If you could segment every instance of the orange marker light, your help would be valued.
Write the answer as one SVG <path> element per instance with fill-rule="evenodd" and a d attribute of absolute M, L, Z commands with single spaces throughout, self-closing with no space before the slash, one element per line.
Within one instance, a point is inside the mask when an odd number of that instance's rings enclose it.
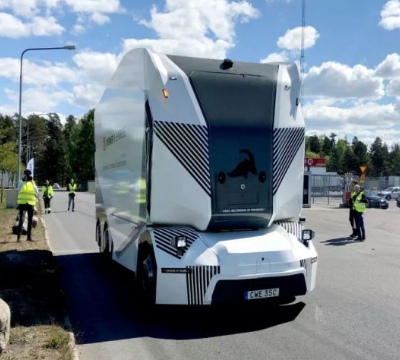
<path fill-rule="evenodd" d="M 169 93 L 167 89 L 163 89 L 163 94 L 165 98 L 169 98 Z"/>

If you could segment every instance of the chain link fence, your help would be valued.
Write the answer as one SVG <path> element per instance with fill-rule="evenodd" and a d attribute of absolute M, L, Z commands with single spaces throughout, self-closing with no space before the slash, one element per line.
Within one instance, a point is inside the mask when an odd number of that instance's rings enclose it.
<path fill-rule="evenodd" d="M 338 175 L 312 175 L 311 180 L 311 203 L 316 204 L 339 205 L 342 201 L 343 197 L 344 185 L 344 176 Z"/>
<path fill-rule="evenodd" d="M 338 206 L 342 203 L 345 196 L 344 192 L 349 190 L 345 187 L 346 178 L 342 175 L 311 175 L 311 204 L 318 204 Z M 364 189 L 375 190 L 381 190 L 393 186 L 400 186 L 400 176 L 383 176 L 381 177 L 366 177 L 365 182 L 361 185 Z M 348 176 L 347 180 L 349 183 L 351 179 L 358 180 L 358 176 Z"/>

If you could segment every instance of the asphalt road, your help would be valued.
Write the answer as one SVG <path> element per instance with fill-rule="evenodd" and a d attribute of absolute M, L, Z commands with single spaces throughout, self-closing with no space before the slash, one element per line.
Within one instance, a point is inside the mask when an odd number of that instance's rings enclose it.
<path fill-rule="evenodd" d="M 275 308 L 260 306 L 253 308 L 194 309 L 162 307 L 149 314 L 136 304 L 131 275 L 117 266 L 106 268 L 100 259 L 95 242 L 94 195 L 78 192 L 76 200 L 76 212 L 67 212 L 67 196 L 65 192 L 56 192 L 52 206 L 54 213 L 45 217 L 52 248 L 63 271 L 64 286 L 67 294 L 68 311 L 79 342 L 78 349 L 82 360 L 124 359 L 157 360 L 219 359 L 223 360 L 270 359 L 400 359 L 400 211 L 392 200 L 390 210 L 370 209 L 365 217 L 367 238 L 366 243 L 355 243 L 345 237 L 350 233 L 347 209 L 335 209 L 320 205 L 304 211 L 307 227 L 316 230 L 318 236 L 313 240 L 319 255 L 319 264 L 316 290 L 307 296 L 298 298 L 296 302 Z"/>

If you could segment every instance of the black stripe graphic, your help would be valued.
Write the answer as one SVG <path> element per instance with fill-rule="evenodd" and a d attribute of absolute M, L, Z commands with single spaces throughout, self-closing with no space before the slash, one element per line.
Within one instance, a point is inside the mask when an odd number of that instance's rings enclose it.
<path fill-rule="evenodd" d="M 273 138 L 273 194 L 275 195 L 278 190 L 281 183 L 302 144 L 304 140 L 305 130 L 304 128 L 280 128 L 274 129 Z"/>
<path fill-rule="evenodd" d="M 158 137 L 196 181 L 209 196 L 211 196 L 210 173 L 208 142 L 208 131 L 206 127 L 201 125 L 187 124 L 159 121 L 154 121 L 154 126 L 155 132 Z"/>
<path fill-rule="evenodd" d="M 178 227 L 166 227 L 164 228 L 154 228 L 153 231 L 155 241 L 157 248 L 179 259 L 181 259 L 190 247 L 198 238 L 197 232 L 190 228 Z M 173 240 L 178 236 L 185 236 L 187 239 L 187 246 L 178 252 L 177 248 L 173 244 L 172 240 Z"/>
<path fill-rule="evenodd" d="M 220 274 L 220 266 L 187 266 L 186 281 L 187 285 L 188 303 L 190 305 L 204 305 L 204 297 L 213 276 Z"/>
<path fill-rule="evenodd" d="M 301 239 L 302 235 L 303 226 L 302 223 L 293 221 L 276 221 L 275 224 L 282 226 L 287 232 L 295 236 L 299 239 Z"/>

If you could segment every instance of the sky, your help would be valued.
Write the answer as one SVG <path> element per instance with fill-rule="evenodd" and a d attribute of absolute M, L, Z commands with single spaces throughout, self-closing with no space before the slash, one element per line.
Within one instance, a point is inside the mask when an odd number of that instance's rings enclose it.
<path fill-rule="evenodd" d="M 124 54 L 132 48 L 145 47 L 160 53 L 254 62 L 283 61 L 300 61 L 302 0 L 56 0 L 0 0 L 0 113 L 11 115 L 18 112 L 20 57 L 23 50 L 29 48 L 75 45 L 77 50 L 32 51 L 25 53 L 23 63 L 22 111 L 24 115 L 57 112 L 62 119 L 71 114 L 78 117 L 96 106 L 110 78 Z M 400 142 L 400 0 L 306 0 L 305 65 L 302 102 L 308 136 L 334 133 L 351 141 L 353 135 L 370 145 L 378 135 L 390 146 Z"/>

